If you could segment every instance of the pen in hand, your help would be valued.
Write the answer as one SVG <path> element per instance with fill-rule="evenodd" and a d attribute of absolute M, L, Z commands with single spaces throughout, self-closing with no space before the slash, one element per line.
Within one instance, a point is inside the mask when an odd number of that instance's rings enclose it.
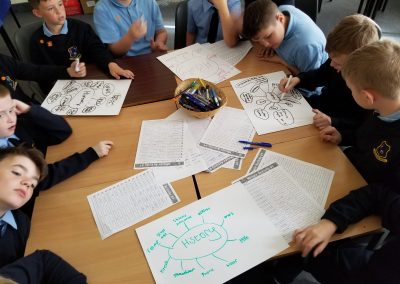
<path fill-rule="evenodd" d="M 80 68 L 79 63 L 80 65 L 80 61 L 79 57 L 75 59 L 76 63 L 75 68 L 75 72 L 80 72 Z"/>
<path fill-rule="evenodd" d="M 290 75 L 287 82 L 285 86 L 285 89 L 288 88 L 289 85 L 291 80 L 293 77 L 294 76 Z M 284 96 L 285 92 L 282 92 L 281 95 L 280 99 L 282 100 Z"/>

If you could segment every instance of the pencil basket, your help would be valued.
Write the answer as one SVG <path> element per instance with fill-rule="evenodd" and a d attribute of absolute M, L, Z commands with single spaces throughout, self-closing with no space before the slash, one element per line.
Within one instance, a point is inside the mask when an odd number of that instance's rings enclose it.
<path fill-rule="evenodd" d="M 212 117 L 223 107 L 227 104 L 227 99 L 225 94 L 214 84 L 208 81 L 201 79 L 201 81 L 203 84 L 213 89 L 216 95 L 219 102 L 219 106 L 215 106 L 212 110 L 207 110 L 203 111 L 199 110 L 193 110 L 188 108 L 181 104 L 181 96 L 183 95 L 184 91 L 191 87 L 192 83 L 197 81 L 200 85 L 200 79 L 192 78 L 185 80 L 180 83 L 175 90 L 174 97 L 175 102 L 178 108 L 183 108 L 181 109 L 190 115 L 199 118 L 203 118 Z"/>

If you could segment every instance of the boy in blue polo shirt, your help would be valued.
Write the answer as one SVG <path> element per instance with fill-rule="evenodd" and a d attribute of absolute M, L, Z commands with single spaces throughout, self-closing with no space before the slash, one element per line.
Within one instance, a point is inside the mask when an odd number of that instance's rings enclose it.
<path fill-rule="evenodd" d="M 301 72 L 316 69 L 329 58 L 325 50 L 326 39 L 323 33 L 310 17 L 295 7 L 290 5 L 283 5 L 278 8 L 276 4 L 269 0 L 257 0 L 249 5 L 245 10 L 243 24 L 243 35 L 247 38 L 252 40 L 258 43 L 267 49 L 264 59 L 271 62 L 281 63 L 287 67 L 294 76 Z"/>
<path fill-rule="evenodd" d="M 207 42 L 212 43 L 216 41 L 222 40 L 226 33 L 233 28 L 230 21 L 226 19 L 233 17 L 236 13 L 238 19 L 240 16 L 241 8 L 241 4 L 240 0 L 189 0 L 188 5 L 188 18 L 186 40 L 186 44 L 190 45 L 196 42 L 201 44 Z M 213 15 L 215 12 L 217 17 L 215 23 L 213 20 Z M 213 36 L 211 34 L 214 28 L 215 32 Z"/>
<path fill-rule="evenodd" d="M 111 52 L 116 56 L 133 56 L 150 53 L 155 50 L 166 51 L 167 33 L 164 27 L 160 10 L 158 5 L 155 0 L 100 0 L 95 7 L 93 17 L 96 30 L 103 43 L 107 44 Z"/>

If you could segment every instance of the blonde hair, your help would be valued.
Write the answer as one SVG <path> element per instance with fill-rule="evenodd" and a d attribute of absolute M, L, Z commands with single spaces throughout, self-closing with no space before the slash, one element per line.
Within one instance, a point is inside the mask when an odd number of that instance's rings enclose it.
<path fill-rule="evenodd" d="M 10 279 L 4 277 L 0 275 L 0 284 L 18 284 L 18 283 Z"/>
<path fill-rule="evenodd" d="M 363 15 L 358 14 L 344 17 L 334 28 L 327 36 L 327 42 L 325 48 L 328 53 L 339 54 L 349 54 L 355 50 L 365 45 L 375 41 L 379 40 L 380 34 L 380 28 L 374 21 L 367 17 Z"/>
<path fill-rule="evenodd" d="M 10 96 L 10 90 L 4 85 L 0 83 L 0 98 L 4 98 L 8 96 Z"/>
<path fill-rule="evenodd" d="M 342 75 L 345 80 L 349 80 L 354 86 L 360 90 L 373 90 L 377 92 L 381 95 L 389 98 L 396 99 L 400 96 L 400 44 L 396 42 L 388 40 L 374 42 L 358 49 L 351 54 L 341 70 Z"/>

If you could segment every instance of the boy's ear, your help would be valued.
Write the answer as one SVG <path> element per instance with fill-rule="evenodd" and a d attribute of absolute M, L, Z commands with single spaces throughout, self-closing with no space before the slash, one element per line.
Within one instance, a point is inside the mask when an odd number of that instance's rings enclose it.
<path fill-rule="evenodd" d="M 280 12 L 278 12 L 275 17 L 278 22 L 283 22 L 284 16 L 284 14 Z"/>
<path fill-rule="evenodd" d="M 34 8 L 32 11 L 33 14 L 37 17 L 42 18 L 42 16 L 39 10 L 39 9 Z"/>
<path fill-rule="evenodd" d="M 362 92 L 361 93 L 362 97 L 364 97 L 367 104 L 369 105 L 373 105 L 376 101 L 377 97 L 376 93 L 371 90 L 365 89 L 360 91 Z"/>

